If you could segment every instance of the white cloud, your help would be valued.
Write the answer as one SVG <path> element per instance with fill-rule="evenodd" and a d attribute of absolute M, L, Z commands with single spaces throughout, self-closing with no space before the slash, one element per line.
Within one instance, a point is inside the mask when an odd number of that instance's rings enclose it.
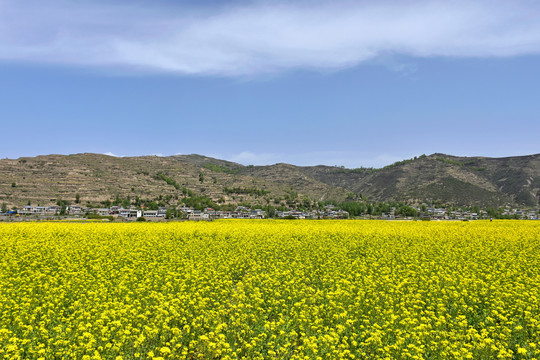
<path fill-rule="evenodd" d="M 211 8 L 191 8 L 159 5 L 143 8 L 132 5 L 115 5 L 98 2 L 87 3 L 52 0 L 45 5 L 38 0 L 0 0 L 0 60 L 19 61 L 88 66 L 112 67 L 189 74 L 233 76 L 258 74 L 298 68 L 339 70 L 394 53 L 416 57 L 499 57 L 538 54 L 540 50 L 540 5 L 531 0 L 480 0 L 476 1 L 460 0 L 409 1 L 395 0 L 369 1 L 266 2 Z"/>
<path fill-rule="evenodd" d="M 104 153 L 102 154 L 105 155 L 115 157 L 122 157 L 124 156 L 113 154 L 115 153 L 109 152 Z"/>

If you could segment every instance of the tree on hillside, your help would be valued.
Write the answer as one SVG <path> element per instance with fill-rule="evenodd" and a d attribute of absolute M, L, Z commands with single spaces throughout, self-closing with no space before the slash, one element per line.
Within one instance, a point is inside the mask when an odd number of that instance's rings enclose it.
<path fill-rule="evenodd" d="M 69 205 L 68 201 L 64 200 L 59 197 L 58 196 L 56 203 L 57 205 L 62 207 L 65 206 Z"/>
<path fill-rule="evenodd" d="M 1 208 L 1 212 L 3 213 L 7 213 L 8 209 L 7 205 L 6 203 L 2 203 Z"/>

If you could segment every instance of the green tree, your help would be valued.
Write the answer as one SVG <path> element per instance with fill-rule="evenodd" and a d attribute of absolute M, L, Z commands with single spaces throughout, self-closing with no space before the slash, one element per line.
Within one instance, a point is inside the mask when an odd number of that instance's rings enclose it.
<path fill-rule="evenodd" d="M 152 202 L 149 202 L 145 205 L 151 210 L 158 210 L 159 206 L 158 205 L 155 201 L 150 201 Z"/>
<path fill-rule="evenodd" d="M 268 217 L 268 218 L 272 218 L 276 216 L 276 209 L 272 206 L 268 205 L 264 207 L 263 208 L 263 209 L 266 213 Z"/>
<path fill-rule="evenodd" d="M 344 210 L 348 212 L 351 216 L 359 216 L 365 213 L 367 209 L 366 210 L 366 206 L 364 203 L 349 201 L 350 202 L 345 202 L 340 205 L 339 207 Z"/>
<path fill-rule="evenodd" d="M 493 207 L 488 207 L 486 211 L 487 211 L 488 216 L 492 218 L 499 218 L 502 216 L 502 212 L 499 210 Z"/>
<path fill-rule="evenodd" d="M 14 182 L 12 182 L 11 187 L 16 187 L 16 183 Z"/>
<path fill-rule="evenodd" d="M 204 181 L 204 175 L 201 171 L 199 174 L 199 180 L 202 184 Z"/>
<path fill-rule="evenodd" d="M 58 198 L 57 199 L 56 205 L 57 203 L 57 205 L 62 207 L 63 206 L 69 205 L 68 204 L 68 202 L 64 200 L 63 201 L 60 197 Z"/>
<path fill-rule="evenodd" d="M 414 216 L 414 217 L 418 216 L 418 211 L 412 207 L 405 205 L 400 208 L 399 213 L 404 216 Z"/>
<path fill-rule="evenodd" d="M 75 203 L 78 204 L 80 203 L 80 194 L 78 193 L 76 193 L 75 198 Z"/>
<path fill-rule="evenodd" d="M 4 201 L 4 203 L 2 203 L 1 208 L 1 212 L 3 213 L 7 213 L 8 209 L 7 205 Z"/>

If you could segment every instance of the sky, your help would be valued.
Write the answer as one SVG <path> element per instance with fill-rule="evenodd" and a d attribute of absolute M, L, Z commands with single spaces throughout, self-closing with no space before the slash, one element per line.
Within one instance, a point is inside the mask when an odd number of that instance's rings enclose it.
<path fill-rule="evenodd" d="M 540 2 L 531 0 L 437 0 L 425 1 L 407 0 L 353 1 L 333 0 L 262 1 L 83 0 L 0 0 L 0 158 L 92 152 L 116 156 L 200 154 L 247 164 L 262 165 L 283 162 L 299 165 L 334 165 L 350 167 L 378 167 L 423 154 L 443 153 L 461 156 L 503 157 L 540 153 Z"/>

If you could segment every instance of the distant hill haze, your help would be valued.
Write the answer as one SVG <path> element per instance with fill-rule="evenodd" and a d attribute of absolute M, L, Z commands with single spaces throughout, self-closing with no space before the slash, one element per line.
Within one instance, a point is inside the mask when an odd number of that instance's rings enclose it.
<path fill-rule="evenodd" d="M 540 203 L 540 154 L 503 158 L 459 157 L 442 154 L 433 154 L 399 162 L 380 169 L 367 168 L 351 169 L 329 166 L 297 166 L 286 164 L 263 166 L 246 166 L 232 162 L 196 155 L 120 157 L 86 153 L 71 155 L 51 155 L 0 160 L 0 202 L 13 206 L 49 204 L 61 199 L 74 203 L 78 197 L 81 204 L 102 202 L 120 197 L 162 200 L 172 203 L 181 202 L 187 190 L 194 196 L 205 196 L 220 204 L 235 204 L 248 203 L 254 206 L 285 205 L 331 201 L 367 200 L 371 201 L 450 204 L 458 206 L 487 206 L 538 207 Z"/>

